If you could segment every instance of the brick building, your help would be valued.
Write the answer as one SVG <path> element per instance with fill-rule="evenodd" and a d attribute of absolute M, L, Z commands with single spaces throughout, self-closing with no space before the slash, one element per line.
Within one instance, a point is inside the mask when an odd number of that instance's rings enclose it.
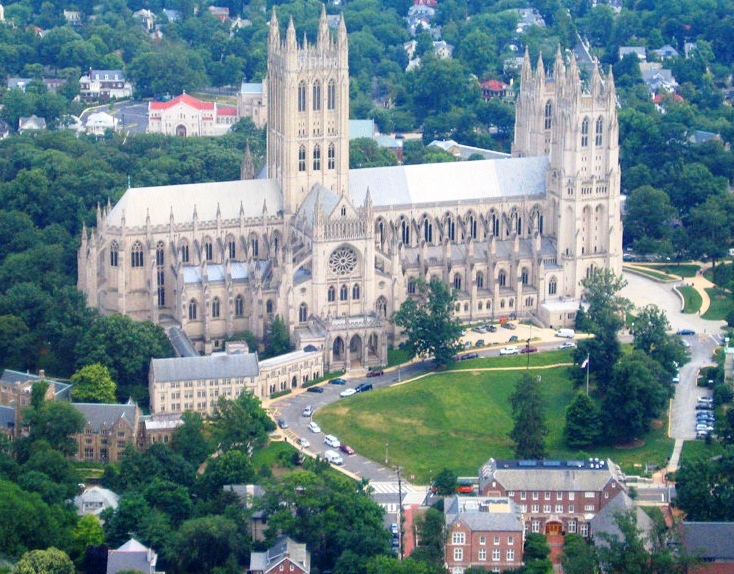
<path fill-rule="evenodd" d="M 79 446 L 76 460 L 100 463 L 118 462 L 128 444 L 137 445 L 141 412 L 136 403 L 130 401 L 125 404 L 110 404 L 72 403 L 75 408 L 80 411 L 87 421 L 84 430 L 76 438 Z"/>

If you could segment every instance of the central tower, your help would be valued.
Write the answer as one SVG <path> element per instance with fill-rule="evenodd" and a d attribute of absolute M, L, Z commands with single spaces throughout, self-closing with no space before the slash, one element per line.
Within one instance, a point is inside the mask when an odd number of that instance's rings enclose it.
<path fill-rule="evenodd" d="M 319 183 L 339 195 L 346 193 L 348 182 L 349 140 L 348 125 L 349 113 L 348 45 L 346 27 L 341 17 L 335 40 L 330 34 L 325 9 L 322 9 L 315 46 L 304 39 L 302 45 L 298 46 L 293 20 L 289 21 L 285 42 L 281 41 L 279 25 L 274 9 L 270 23 L 267 85 L 268 101 L 267 146 L 268 176 L 279 182 L 283 194 L 285 214 L 293 214 L 314 185 Z"/>

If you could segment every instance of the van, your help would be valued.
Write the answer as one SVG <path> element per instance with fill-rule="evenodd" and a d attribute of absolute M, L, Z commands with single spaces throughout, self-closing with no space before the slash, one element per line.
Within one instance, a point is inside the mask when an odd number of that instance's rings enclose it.
<path fill-rule="evenodd" d="M 336 452 L 332 450 L 328 450 L 324 452 L 324 459 L 330 463 L 336 465 L 343 465 L 343 458 Z"/>
<path fill-rule="evenodd" d="M 562 329 L 558 329 L 555 333 L 555 336 L 563 338 L 574 338 L 576 332 L 572 329 L 566 328 L 560 328 Z"/>
<path fill-rule="evenodd" d="M 341 443 L 340 443 L 339 439 L 335 436 L 330 434 L 326 434 L 324 438 L 324 443 L 328 446 L 335 448 L 339 448 Z"/>

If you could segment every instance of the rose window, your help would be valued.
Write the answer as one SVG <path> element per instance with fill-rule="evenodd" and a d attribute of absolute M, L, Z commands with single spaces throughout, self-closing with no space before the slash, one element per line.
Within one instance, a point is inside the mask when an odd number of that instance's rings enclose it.
<path fill-rule="evenodd" d="M 333 251 L 329 259 L 329 266 L 332 273 L 341 276 L 349 274 L 356 268 L 357 262 L 357 257 L 355 252 L 353 249 L 346 247 L 342 247 Z"/>

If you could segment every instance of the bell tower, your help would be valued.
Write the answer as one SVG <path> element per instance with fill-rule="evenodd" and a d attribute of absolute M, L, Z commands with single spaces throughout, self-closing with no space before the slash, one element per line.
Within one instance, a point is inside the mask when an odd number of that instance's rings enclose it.
<path fill-rule="evenodd" d="M 330 32 L 324 6 L 322 10 L 315 44 L 311 44 L 304 38 L 300 46 L 297 41 L 295 28 L 292 19 L 288 25 L 285 41 L 281 41 L 279 24 L 274 10 L 270 21 L 267 90 L 269 102 L 268 109 L 267 138 L 268 175 L 279 182 L 284 198 L 284 206 L 287 214 L 294 213 L 313 186 L 318 183 L 340 195 L 346 192 L 348 181 L 349 140 L 348 128 L 349 108 L 348 45 L 346 28 L 342 17 L 334 38 Z"/>
<path fill-rule="evenodd" d="M 583 81 L 574 55 L 566 66 L 559 48 L 551 73 L 546 73 L 541 57 L 533 73 L 527 51 L 522 67 L 520 96 L 517 103 L 515 137 L 513 156 L 549 156 L 549 166 L 546 184 L 548 194 L 546 235 L 555 236 L 559 264 L 563 266 L 564 283 L 559 290 L 559 295 L 575 298 L 582 292 L 579 282 L 597 268 L 608 267 L 621 274 L 622 248 L 622 230 L 620 204 L 620 178 L 616 92 L 611 71 L 603 79 L 597 64 L 592 67 L 589 80 Z"/>

